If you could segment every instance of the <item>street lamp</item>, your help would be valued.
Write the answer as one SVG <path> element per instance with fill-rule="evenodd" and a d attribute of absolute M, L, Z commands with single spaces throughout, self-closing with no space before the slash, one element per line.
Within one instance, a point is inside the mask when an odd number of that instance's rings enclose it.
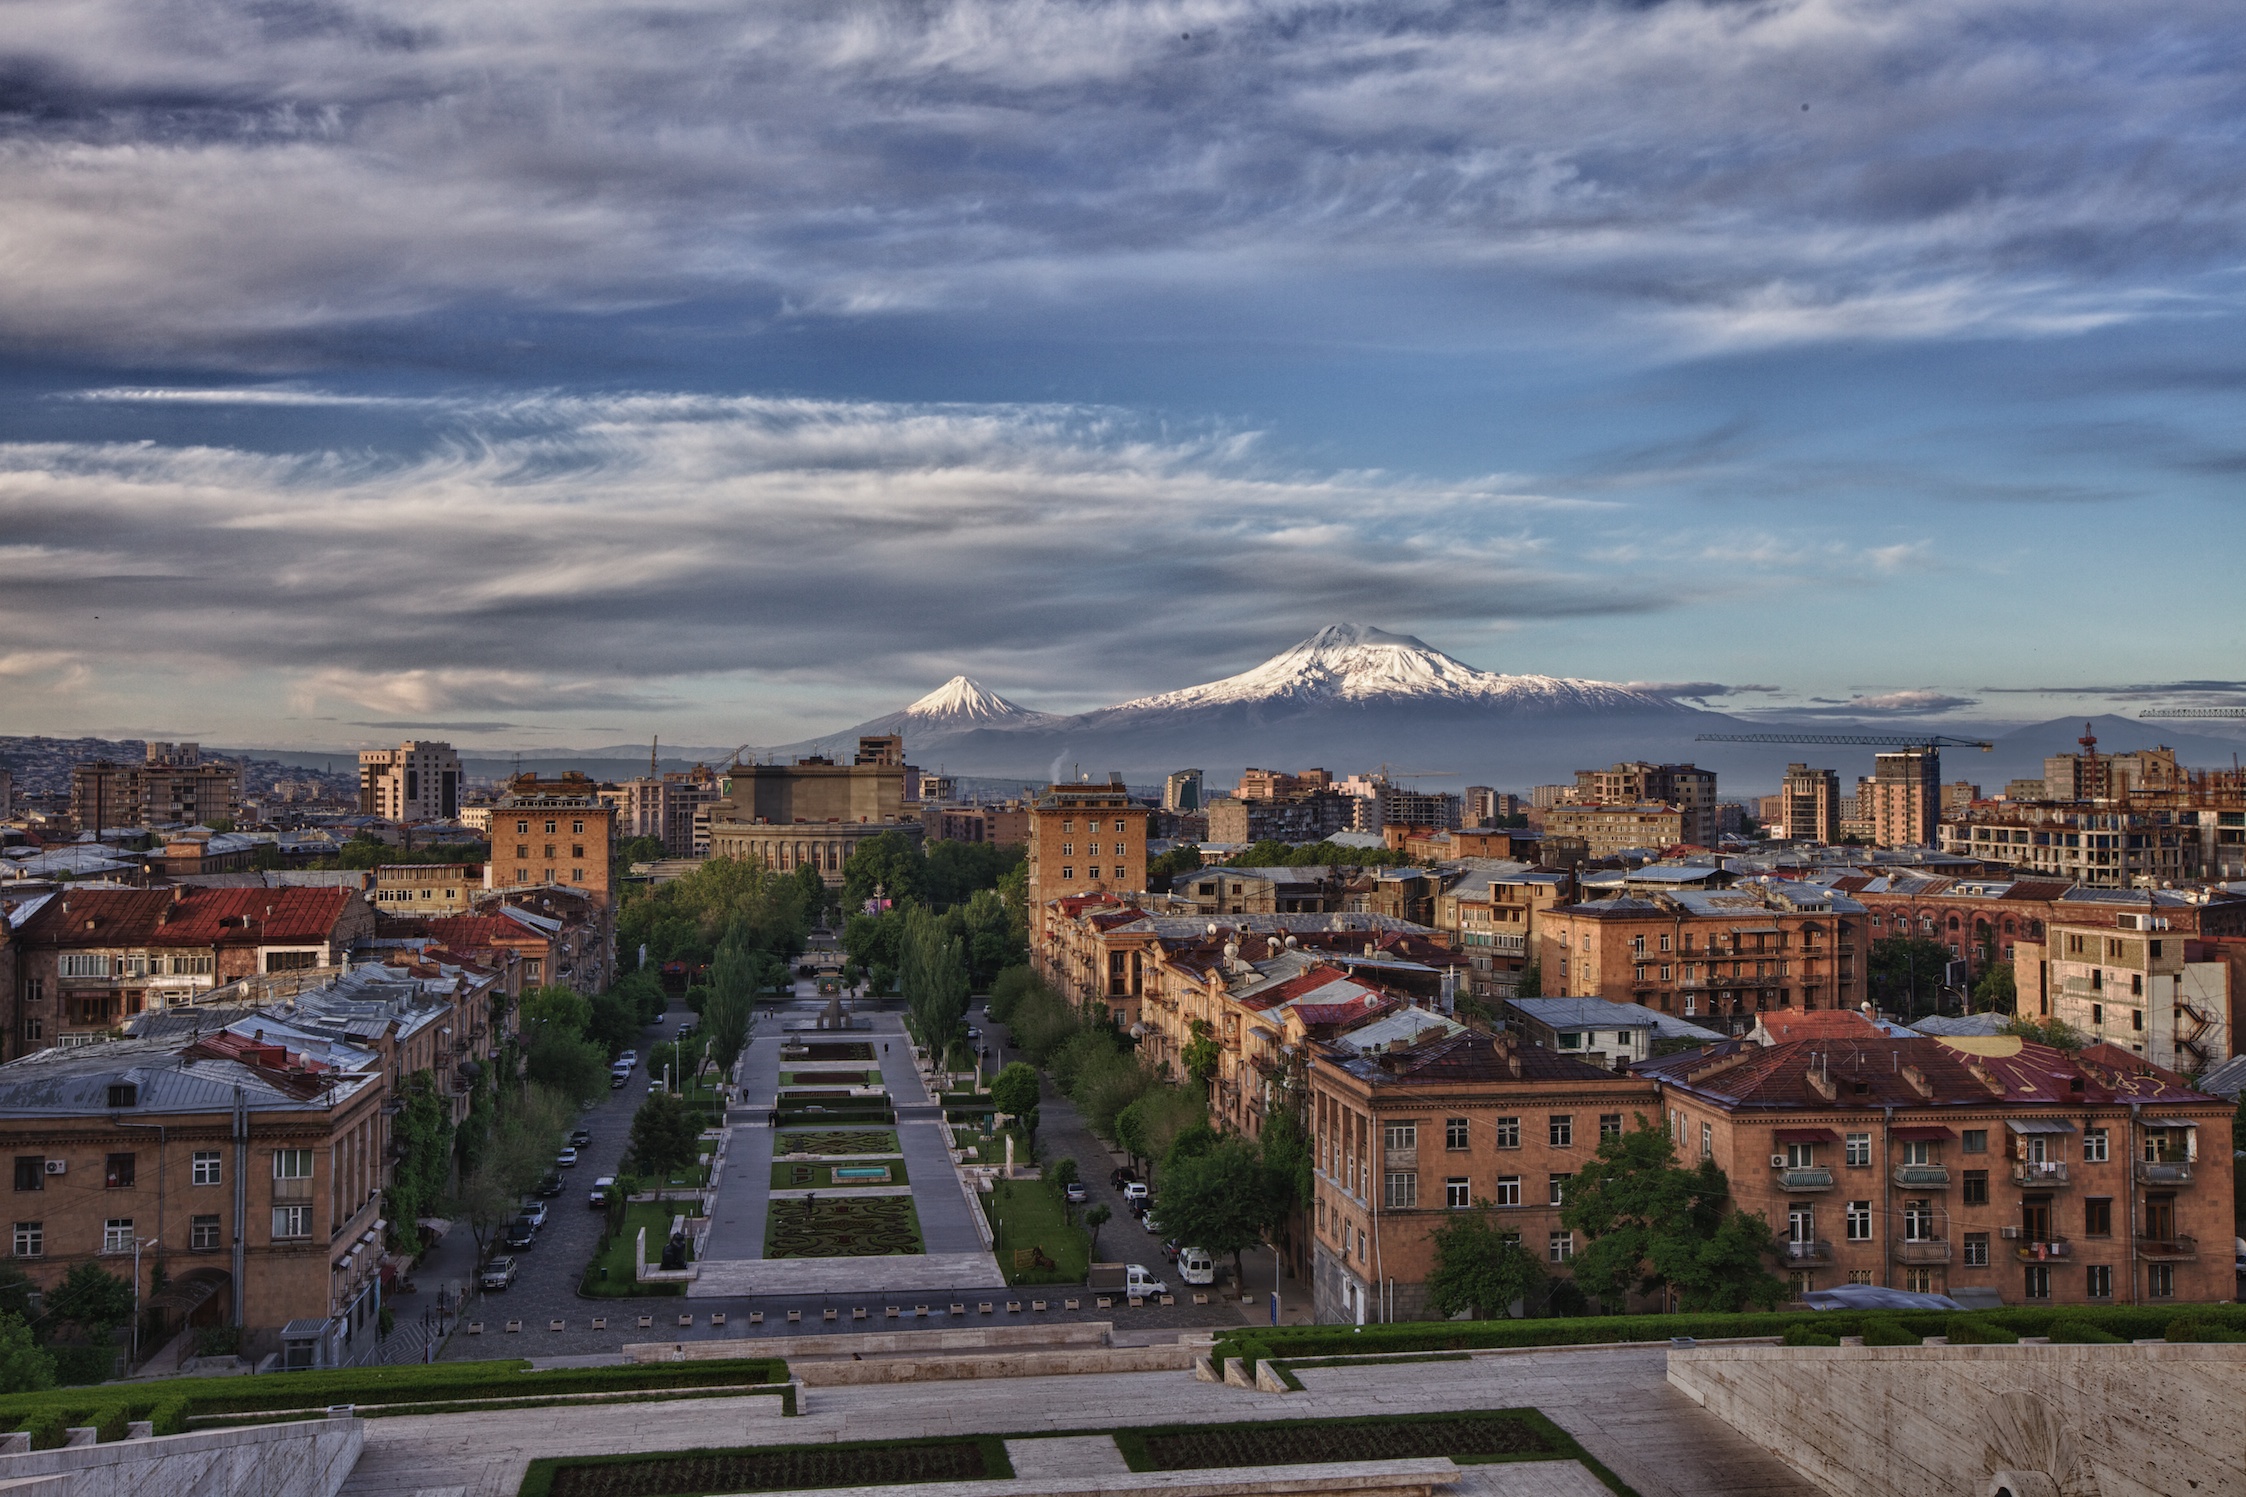
<path fill-rule="evenodd" d="M 133 1249 L 134 1259 L 134 1312 L 131 1339 L 131 1362 L 136 1368 L 140 1360 L 138 1354 L 141 1325 L 141 1283 L 140 1260 L 143 1249 L 160 1245 L 158 1238 L 152 1237 L 144 1242 L 135 1238 Z"/>

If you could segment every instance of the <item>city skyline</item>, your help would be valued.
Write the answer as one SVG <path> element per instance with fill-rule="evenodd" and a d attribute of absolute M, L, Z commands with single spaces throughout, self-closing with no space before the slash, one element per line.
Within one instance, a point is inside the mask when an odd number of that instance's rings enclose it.
<path fill-rule="evenodd" d="M 2242 560 L 2236 74 L 2224 6 L 2173 6 L 2158 27 L 2089 3 L 1898 12 L 1842 3 L 1334 11 L 1207 0 L 1172 11 L 969 2 L 915 10 L 610 13 L 378 4 L 316 22 L 86 1 L 19 17 L 0 309 L 0 729 L 346 748 L 414 732 L 554 748 L 638 740 L 787 742 L 893 710 L 962 672 L 1030 708 L 1067 714 L 1226 676 L 1337 620 L 1414 633 L 1479 668 L 1638 683 L 1729 713 L 1961 726 L 2246 701 L 2241 613 L 2219 581 Z"/>

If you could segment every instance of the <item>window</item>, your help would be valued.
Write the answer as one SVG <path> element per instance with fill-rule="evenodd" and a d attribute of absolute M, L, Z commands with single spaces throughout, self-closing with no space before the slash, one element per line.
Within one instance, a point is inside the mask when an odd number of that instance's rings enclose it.
<path fill-rule="evenodd" d="M 1416 1150 L 1416 1123 L 1391 1123 L 1384 1126 L 1384 1146 L 1388 1151 Z"/>
<path fill-rule="evenodd" d="M 216 1213 L 195 1215 L 191 1217 L 190 1238 L 190 1250 L 203 1252 L 218 1250 L 221 1246 L 220 1217 Z"/>
<path fill-rule="evenodd" d="M 1387 1209 L 1394 1210 L 1415 1209 L 1417 1204 L 1416 1193 L 1417 1176 L 1415 1171 L 1390 1171 L 1385 1173 L 1384 1204 Z"/>
<path fill-rule="evenodd" d="M 2029 1265 L 2024 1270 L 2024 1298 L 2031 1300 L 2048 1300 L 2051 1296 L 2050 1271 L 2047 1265 Z"/>
<path fill-rule="evenodd" d="M 1815 1164 L 1815 1145 L 1806 1143 L 1790 1143 L 1785 1146 L 1784 1155 L 1786 1166 L 1790 1169 L 1814 1168 Z"/>
<path fill-rule="evenodd" d="M 1852 1132 L 1845 1135 L 1845 1163 L 1852 1167 L 1868 1167 L 1871 1162 L 1871 1145 L 1869 1132 Z"/>
<path fill-rule="evenodd" d="M 13 1238 L 13 1256 L 20 1258 L 35 1258 L 44 1255 L 44 1237 L 43 1222 L 37 1221 L 21 1222 L 14 1223 Z"/>
<path fill-rule="evenodd" d="M 2091 1128 L 2085 1130 L 2083 1142 L 2083 1159 L 2085 1163 L 2100 1163 L 2108 1161 L 2108 1131 L 2103 1128 Z"/>
<path fill-rule="evenodd" d="M 310 1179 L 313 1175 L 313 1151 L 308 1149 L 285 1149 L 273 1151 L 273 1175 L 276 1180 Z"/>
<path fill-rule="evenodd" d="M 15 1191 L 38 1191 L 44 1189 L 45 1159 L 41 1156 L 26 1156 L 20 1155 L 15 1157 Z"/>
<path fill-rule="evenodd" d="M 111 1153 L 106 1157 L 105 1174 L 105 1188 L 131 1188 L 135 1185 L 136 1169 L 135 1154 L 127 1153 Z"/>
<path fill-rule="evenodd" d="M 1845 1213 L 1845 1236 L 1848 1241 L 1870 1241 L 1872 1237 L 1872 1217 L 1871 1202 L 1867 1200 L 1849 1202 Z"/>
<path fill-rule="evenodd" d="M 1870 1285 L 1873 1279 L 1872 1271 L 1863 1269 L 1852 1269 L 1848 1271 L 1847 1280 L 1850 1284 Z"/>
<path fill-rule="evenodd" d="M 1558 1032 L 1559 1049 L 1582 1049 L 1583 1037 L 1581 1032 L 1575 1031 Z"/>
<path fill-rule="evenodd" d="M 576 859 L 582 859 L 585 857 L 584 844 L 572 844 L 571 856 Z"/>
<path fill-rule="evenodd" d="M 1907 1198 L 1904 1203 L 1904 1237 L 1907 1242 L 1928 1242 L 1937 1240 L 1935 1215 L 1932 1209 L 1931 1198 Z"/>
<path fill-rule="evenodd" d="M 1573 1126 L 1572 1115 L 1566 1114 L 1555 1114 L 1548 1117 L 1548 1140 L 1551 1147 L 1572 1147 Z"/>
<path fill-rule="evenodd" d="M 1553 1263 L 1564 1263 L 1572 1260 L 1574 1253 L 1574 1233 L 1565 1231 L 1554 1231 L 1549 1234 L 1548 1251 L 1548 1260 Z"/>
<path fill-rule="evenodd" d="M 1496 1146 L 1500 1148 L 1520 1148 L 1520 1121 L 1518 1117 L 1501 1117 L 1494 1120 L 1493 1128 Z"/>
<path fill-rule="evenodd" d="M 1464 1209 L 1471 1205 L 1470 1180 L 1465 1177 L 1451 1177 L 1446 1180 L 1446 1206 L 1453 1209 Z"/>
<path fill-rule="evenodd" d="M 2089 1237 L 2110 1237 L 2112 1233 L 2112 1198 L 2093 1198 L 2084 1200 L 2085 1213 L 2084 1236 Z"/>
<path fill-rule="evenodd" d="M 1980 1154 L 1987 1152 L 1987 1129 L 1969 1129 L 1962 1131 L 1962 1152 L 1966 1154 Z"/>
<path fill-rule="evenodd" d="M 2093 1299 L 2104 1299 L 2113 1297 L 2111 1267 L 2107 1265 L 2091 1265 L 2086 1268 L 2086 1296 Z"/>
<path fill-rule="evenodd" d="M 1572 1174 L 1564 1173 L 1556 1173 L 1548 1176 L 1548 1205 L 1559 1206 L 1564 1204 L 1566 1186 L 1572 1179 Z"/>
<path fill-rule="evenodd" d="M 544 824 L 544 830 L 546 834 L 551 835 L 555 833 L 557 829 L 557 822 L 554 820 L 547 820 Z"/>
<path fill-rule="evenodd" d="M 1904 1288 L 1906 1292 L 1927 1294 L 1936 1293 L 1934 1270 L 1926 1268 L 1906 1268 Z"/>
<path fill-rule="evenodd" d="M 581 820 L 573 820 L 571 825 L 573 835 L 583 835 L 585 830 L 585 823 Z"/>
<path fill-rule="evenodd" d="M 1989 1204 L 1989 1176 L 1987 1170 L 1967 1170 L 1962 1176 L 1961 1203 L 1968 1206 Z"/>
<path fill-rule="evenodd" d="M 58 974 L 64 978 L 100 978 L 109 976 L 109 962 L 105 954 L 65 953 L 58 957 Z"/>
<path fill-rule="evenodd" d="M 221 1153 L 214 1151 L 197 1151 L 193 1154 L 191 1179 L 193 1184 L 199 1186 L 208 1185 L 215 1186 L 223 1183 Z"/>
<path fill-rule="evenodd" d="M 1521 1205 L 1521 1184 L 1520 1177 L 1516 1175 L 1498 1176 L 1496 1187 L 1495 1204 L 1501 1207 L 1517 1207 Z"/>
<path fill-rule="evenodd" d="M 24 994 L 27 1002 L 36 1003 L 43 1001 L 44 996 L 43 983 L 42 979 L 27 979 L 24 984 Z"/>
<path fill-rule="evenodd" d="M 2147 1294 L 2149 1298 L 2161 1299 L 2173 1297 L 2175 1293 L 2173 1264 L 2160 1263 L 2146 1265 Z"/>
<path fill-rule="evenodd" d="M 1445 1148 L 1449 1150 L 1463 1150 L 1470 1147 L 1469 1121 L 1466 1117 L 1445 1119 Z"/>
<path fill-rule="evenodd" d="M 1623 1132 L 1622 1113 L 1602 1113 L 1600 1117 L 1599 1127 L 1601 1140 L 1619 1138 Z"/>
<path fill-rule="evenodd" d="M 1700 1125 L 1700 1157 L 1704 1159 L 1712 1159 L 1712 1124 L 1705 1121 Z"/>
<path fill-rule="evenodd" d="M 1985 1232 L 1970 1232 L 1963 1234 L 1963 1264 L 1968 1267 L 1987 1267 L 1989 1262 L 1989 1234 Z"/>
<path fill-rule="evenodd" d="M 134 1224 L 131 1218 L 119 1219 L 106 1219 L 104 1229 L 102 1252 L 107 1254 L 131 1253 L 134 1243 Z"/>
<path fill-rule="evenodd" d="M 272 1208 L 272 1235 L 274 1239 L 306 1238 L 311 1235 L 311 1207 L 307 1205 L 286 1205 Z"/>

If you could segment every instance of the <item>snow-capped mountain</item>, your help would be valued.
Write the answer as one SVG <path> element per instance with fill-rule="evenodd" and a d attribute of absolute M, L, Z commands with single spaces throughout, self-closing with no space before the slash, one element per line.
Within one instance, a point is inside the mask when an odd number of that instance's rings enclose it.
<path fill-rule="evenodd" d="M 1413 637 L 1358 624 L 1336 624 L 1247 671 L 1222 680 L 1130 701 L 1106 710 L 1105 715 L 1164 713 L 1237 705 L 1395 702 L 1404 699 L 1469 702 L 1514 709 L 1673 711 L 1671 702 L 1607 682 L 1539 675 L 1500 674 L 1475 668 Z"/>
<path fill-rule="evenodd" d="M 900 710 L 836 733 L 766 751 L 778 755 L 822 754 L 847 758 L 854 751 L 861 735 L 901 734 L 917 760 L 932 768 L 937 761 L 928 758 L 928 753 L 954 737 L 979 731 L 998 732 L 1031 730 L 1067 719 L 1018 706 L 962 673 Z"/>

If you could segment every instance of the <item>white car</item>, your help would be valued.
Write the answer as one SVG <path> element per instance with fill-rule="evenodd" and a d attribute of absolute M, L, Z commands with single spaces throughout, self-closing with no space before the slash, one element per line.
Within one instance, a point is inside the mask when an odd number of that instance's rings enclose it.
<path fill-rule="evenodd" d="M 559 1152 L 555 1162 L 557 1167 L 566 1168 L 574 1167 L 578 1161 L 578 1150 L 574 1147 L 564 1147 Z"/>
<path fill-rule="evenodd" d="M 1142 1219 L 1145 1230 L 1151 1236 L 1160 1237 L 1162 1230 L 1153 1211 L 1149 1210 Z"/>
<path fill-rule="evenodd" d="M 615 1184 L 614 1176 L 604 1176 L 596 1178 L 590 1192 L 590 1205 L 595 1208 L 605 1208 L 607 1204 L 607 1193 Z"/>
<path fill-rule="evenodd" d="M 1145 1202 L 1150 1198 L 1150 1191 L 1146 1183 L 1133 1180 L 1123 1186 L 1123 1196 L 1127 1206 Z"/>
<path fill-rule="evenodd" d="M 1215 1281 L 1215 1265 L 1212 1257 L 1204 1248 L 1188 1246 L 1181 1249 L 1177 1261 L 1180 1274 L 1186 1285 L 1203 1286 L 1213 1285 Z"/>
<path fill-rule="evenodd" d="M 1127 1267 L 1126 1294 L 1137 1297 L 1153 1297 L 1169 1293 L 1167 1282 L 1154 1278 L 1142 1265 L 1132 1264 Z"/>

